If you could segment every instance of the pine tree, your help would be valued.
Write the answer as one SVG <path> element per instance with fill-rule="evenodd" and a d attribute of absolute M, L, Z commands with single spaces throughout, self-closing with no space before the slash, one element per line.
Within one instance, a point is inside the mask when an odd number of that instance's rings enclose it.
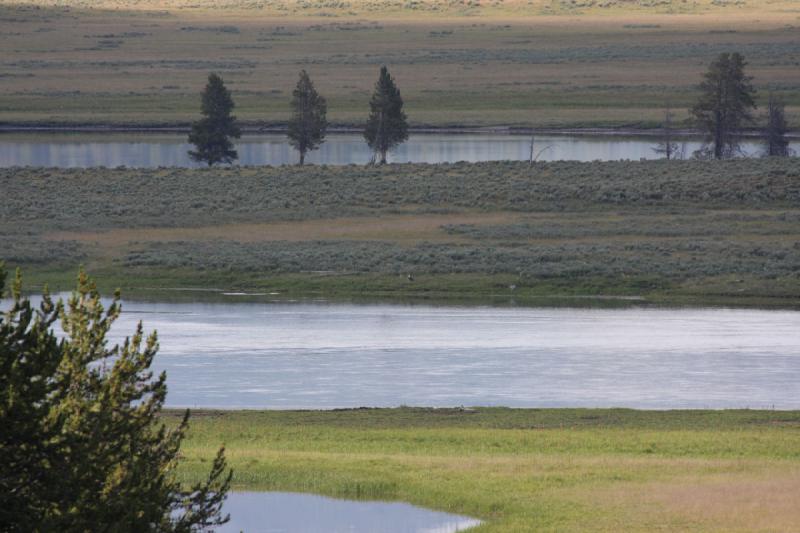
<path fill-rule="evenodd" d="M 323 143 L 327 126 L 326 116 L 327 108 L 325 99 L 318 94 L 306 71 L 302 70 L 293 95 L 291 105 L 293 110 L 293 114 L 288 126 L 288 134 L 289 142 L 299 153 L 300 157 L 299 164 L 304 165 L 306 153 L 317 148 Z"/>
<path fill-rule="evenodd" d="M 764 152 L 766 156 L 787 157 L 791 152 L 786 134 L 788 130 L 788 126 L 785 117 L 785 105 L 783 101 L 770 93 L 768 102 L 767 125 L 764 132 Z"/>
<path fill-rule="evenodd" d="M 188 141 L 195 145 L 195 150 L 189 152 L 190 157 L 195 161 L 207 163 L 209 167 L 217 163 L 231 163 L 237 159 L 238 155 L 230 139 L 240 137 L 241 133 L 235 117 L 231 115 L 234 105 L 232 98 L 221 77 L 212 72 L 209 76 L 202 98 L 201 112 L 205 116 L 194 123 Z"/>
<path fill-rule="evenodd" d="M 364 136 L 369 146 L 378 157 L 381 164 L 385 164 L 388 151 L 408 139 L 408 127 L 405 113 L 403 111 L 403 100 L 387 68 L 383 65 L 370 102 L 370 114 L 364 132 Z"/>
<path fill-rule="evenodd" d="M 187 427 L 189 411 L 176 428 L 169 430 L 158 418 L 166 396 L 165 373 L 154 378 L 149 368 L 158 348 L 155 333 L 145 339 L 141 325 L 122 345 L 108 346 L 106 338 L 121 309 L 117 293 L 106 311 L 94 284 L 81 271 L 77 290 L 66 303 L 52 301 L 46 290 L 38 309 L 23 296 L 20 272 L 12 285 L 12 309 L 0 316 L 0 507 L 0 530 L 11 532 L 47 531 L 190 532 L 225 523 L 220 510 L 227 493 L 231 474 L 227 472 L 222 448 L 218 453 L 206 480 L 184 491 L 175 476 L 179 449 Z M 53 332 L 56 327 L 63 331 L 63 339 Z"/>
<path fill-rule="evenodd" d="M 701 97 L 691 111 L 699 125 L 707 134 L 707 150 L 713 158 L 718 159 L 733 157 L 739 153 L 739 138 L 743 126 L 753 121 L 751 110 L 756 107 L 754 99 L 756 92 L 751 83 L 752 77 L 744 75 L 744 68 L 747 64 L 740 53 L 721 53 L 716 60 L 712 62 L 700 86 Z"/>

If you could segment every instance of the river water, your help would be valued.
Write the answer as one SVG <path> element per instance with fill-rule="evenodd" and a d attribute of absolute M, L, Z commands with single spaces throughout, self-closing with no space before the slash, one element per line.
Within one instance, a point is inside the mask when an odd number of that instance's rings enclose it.
<path fill-rule="evenodd" d="M 326 408 L 411 405 L 420 406 L 604 407 L 616 406 L 651 409 L 690 408 L 800 408 L 800 311 L 709 308 L 544 308 L 361 304 L 237 302 L 233 294 L 228 302 L 175 303 L 127 301 L 113 331 L 117 340 L 132 332 L 140 319 L 147 330 L 159 330 L 161 349 L 153 366 L 168 373 L 169 407 L 262 408 Z"/>
<path fill-rule="evenodd" d="M 202 166 L 191 161 L 187 153 L 191 148 L 184 135 L 146 134 L 8 134 L 0 134 L 0 167 L 27 166 L 60 167 L 193 167 Z M 390 154 L 389 162 L 442 163 L 464 161 L 473 162 L 499 160 L 529 160 L 531 149 L 529 136 L 502 134 L 415 134 Z M 659 139 L 647 137 L 537 135 L 534 141 L 534 153 L 540 161 L 565 160 L 587 161 L 600 160 L 637 160 L 663 157 L 653 150 Z M 287 144 L 284 134 L 244 135 L 236 144 L 240 165 L 280 165 L 298 163 L 298 154 Z M 372 154 L 359 134 L 330 134 L 321 148 L 308 154 L 307 163 L 341 165 L 368 163 Z M 700 147 L 700 141 L 689 140 L 679 143 L 687 158 Z M 747 155 L 757 155 L 761 149 L 757 141 L 751 140 L 741 145 Z"/>

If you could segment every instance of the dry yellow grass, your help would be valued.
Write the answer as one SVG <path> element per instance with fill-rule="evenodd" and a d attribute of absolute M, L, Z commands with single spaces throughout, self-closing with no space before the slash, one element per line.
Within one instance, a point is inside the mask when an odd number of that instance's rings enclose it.
<path fill-rule="evenodd" d="M 68 6 L 85 9 L 186 11 L 192 13 L 210 12 L 222 17 L 245 13 L 252 15 L 262 14 L 272 16 L 318 16 L 323 13 L 329 16 L 354 17 L 369 14 L 394 17 L 430 18 L 440 16 L 500 16 L 504 15 L 541 16 L 566 13 L 599 15 L 666 14 L 705 14 L 716 15 L 736 13 L 750 16 L 767 12 L 793 12 L 797 6 L 793 0 L 745 0 L 733 1 L 695 0 L 691 2 L 672 2 L 656 3 L 627 0 L 599 2 L 561 2 L 550 0 L 478 0 L 471 2 L 457 2 L 438 0 L 418 0 L 414 2 L 400 2 L 389 0 L 349 0 L 341 2 L 282 0 L 39 0 L 25 0 L 25 4 L 48 7 L 59 7 Z M 13 4 L 24 3 L 17 0 L 4 0 L 0 3 Z"/>
<path fill-rule="evenodd" d="M 68 2 L 81 8 L 43 7 L 39 10 L 0 1 L 0 45 L 6 51 L 0 95 L 0 119 L 7 121 L 132 123 L 186 122 L 196 116 L 198 95 L 209 69 L 221 72 L 236 98 L 240 119 L 280 123 L 288 118 L 288 100 L 298 70 L 305 67 L 329 102 L 329 118 L 336 123 L 359 124 L 366 116 L 366 103 L 380 63 L 388 63 L 404 95 L 411 120 L 415 125 L 533 125 L 544 126 L 657 123 L 669 99 L 681 119 L 686 117 L 694 86 L 713 55 L 723 50 L 742 50 L 750 61 L 749 71 L 760 88 L 776 87 L 787 97 L 791 116 L 795 118 L 800 106 L 800 70 L 795 66 L 800 10 L 794 2 L 746 1 L 742 6 L 716 7 L 709 2 L 693 3 L 691 12 L 670 14 L 658 9 L 567 10 L 557 16 L 541 10 L 550 2 L 483 4 L 477 16 L 462 13 L 459 6 L 434 11 L 378 9 L 371 2 L 349 2 L 346 8 L 301 9 L 296 2 L 278 10 L 275 3 L 208 3 L 185 2 L 117 2 Z"/>
<path fill-rule="evenodd" d="M 586 242 L 624 242 L 641 240 L 643 235 L 654 242 L 678 238 L 677 234 L 652 235 L 653 228 L 674 226 L 675 222 L 671 215 L 652 215 L 648 217 L 649 229 L 641 228 L 642 233 L 630 232 L 622 234 L 595 233 L 591 230 L 612 224 L 635 226 L 643 222 L 634 214 L 626 213 L 547 212 L 527 213 L 502 211 L 484 212 L 463 211 L 444 214 L 391 214 L 375 216 L 347 217 L 254 223 L 230 223 L 193 227 L 117 228 L 98 231 L 50 231 L 42 235 L 43 240 L 60 241 L 76 241 L 111 249 L 146 242 L 229 240 L 244 243 L 279 241 L 335 241 L 346 240 L 359 241 L 372 240 L 406 244 L 417 244 L 421 242 L 470 242 L 464 234 L 447 232 L 445 226 L 462 225 L 486 226 L 524 224 L 535 224 L 576 231 L 579 234 L 557 234 L 535 238 L 514 237 L 514 240 L 533 244 L 557 241 Z M 731 230 L 730 234 L 739 240 L 756 243 L 776 240 L 776 233 L 766 232 L 757 222 L 750 226 Z M 715 210 L 717 216 L 748 216 L 748 212 L 733 210 Z M 781 230 L 780 237 L 791 240 L 800 238 L 800 227 L 796 232 L 786 233 Z M 760 210 L 760 216 L 780 216 L 788 211 Z"/>
<path fill-rule="evenodd" d="M 653 523 L 680 523 L 684 531 L 735 532 L 794 532 L 800 530 L 800 469 L 793 465 L 783 465 L 780 469 L 772 467 L 744 473 L 728 472 L 709 475 L 700 475 L 688 472 L 680 478 L 663 481 L 642 483 L 634 487 L 617 487 L 585 497 L 613 507 L 627 509 L 631 520 L 635 516 L 650 515 Z"/>
<path fill-rule="evenodd" d="M 521 220 L 522 215 L 502 212 L 488 213 L 468 213 L 437 215 L 393 215 L 377 217 L 343 218 L 247 224 L 229 224 L 201 227 L 115 229 L 99 232 L 50 232 L 43 237 L 48 240 L 74 240 L 106 247 L 114 247 L 135 242 L 145 242 L 224 239 L 245 242 L 335 240 L 376 240 L 412 244 L 422 241 L 450 241 L 459 240 L 443 231 L 442 224 L 507 224 Z"/>

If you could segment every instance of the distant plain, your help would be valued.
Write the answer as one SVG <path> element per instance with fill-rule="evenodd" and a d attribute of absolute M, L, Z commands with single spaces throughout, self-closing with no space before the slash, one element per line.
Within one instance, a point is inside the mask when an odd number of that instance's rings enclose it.
<path fill-rule="evenodd" d="M 412 126 L 618 127 L 637 128 L 658 126 L 666 104 L 674 108 L 678 122 L 685 120 L 703 70 L 718 52 L 739 51 L 745 55 L 763 104 L 769 89 L 786 99 L 790 119 L 800 118 L 800 9 L 795 2 L 766 0 L 657 2 L 534 0 L 528 2 L 322 1 L 131 2 L 107 0 L 61 3 L 44 0 L 22 4 L 0 0 L 0 120 L 5 126 L 48 125 L 184 126 L 196 117 L 200 90 L 209 71 L 220 72 L 234 94 L 238 116 L 249 126 L 279 125 L 287 121 L 292 87 L 299 69 L 306 69 L 329 102 L 329 118 L 335 126 L 358 126 L 366 118 L 367 102 L 380 65 L 387 64 L 401 89 Z"/>

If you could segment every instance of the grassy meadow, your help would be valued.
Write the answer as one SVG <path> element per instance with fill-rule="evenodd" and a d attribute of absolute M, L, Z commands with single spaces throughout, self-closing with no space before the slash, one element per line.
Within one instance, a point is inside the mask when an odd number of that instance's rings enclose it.
<path fill-rule="evenodd" d="M 185 288 L 254 290 L 287 296 L 364 297 L 491 298 L 538 301 L 549 298 L 621 297 L 653 302 L 797 305 L 800 294 L 800 164 L 795 158 L 726 161 L 564 162 L 529 164 L 517 162 L 389 165 L 382 167 L 249 167 L 209 169 L 0 169 L 0 188 L 8 194 L 0 205 L 0 255 L 10 266 L 24 266 L 30 288 L 46 281 L 54 288 L 69 289 L 79 264 L 83 264 L 107 289 L 121 287 L 128 293 L 150 289 Z"/>
<path fill-rule="evenodd" d="M 775 411 L 635 411 L 615 409 L 439 409 L 401 408 L 316 411 L 195 412 L 182 451 L 185 458 L 178 475 L 187 482 L 200 480 L 222 441 L 234 471 L 233 489 L 305 491 L 346 498 L 400 500 L 440 510 L 474 516 L 487 522 L 474 532 L 583 531 L 705 531 L 710 532 L 793 531 L 800 520 L 800 413 Z M 177 421 L 179 413 L 167 413 L 167 419 Z"/>
<path fill-rule="evenodd" d="M 337 126 L 359 125 L 365 120 L 368 99 L 381 64 L 388 65 L 403 94 L 412 127 L 657 127 L 669 102 L 681 122 L 696 97 L 695 88 L 709 62 L 720 52 L 739 51 L 746 56 L 763 104 L 770 89 L 785 99 L 790 120 L 800 119 L 800 47 L 798 37 L 799 6 L 790 0 L 699 0 L 679 2 L 596 0 L 463 1 L 399 0 L 149 1 L 100 0 L 84 1 L 0 1 L 0 121 L 4 126 L 37 125 L 184 126 L 198 114 L 199 96 L 209 70 L 220 73 L 234 94 L 239 117 L 249 126 L 280 125 L 288 118 L 288 104 L 299 69 L 307 69 L 329 104 L 329 119 Z"/>

